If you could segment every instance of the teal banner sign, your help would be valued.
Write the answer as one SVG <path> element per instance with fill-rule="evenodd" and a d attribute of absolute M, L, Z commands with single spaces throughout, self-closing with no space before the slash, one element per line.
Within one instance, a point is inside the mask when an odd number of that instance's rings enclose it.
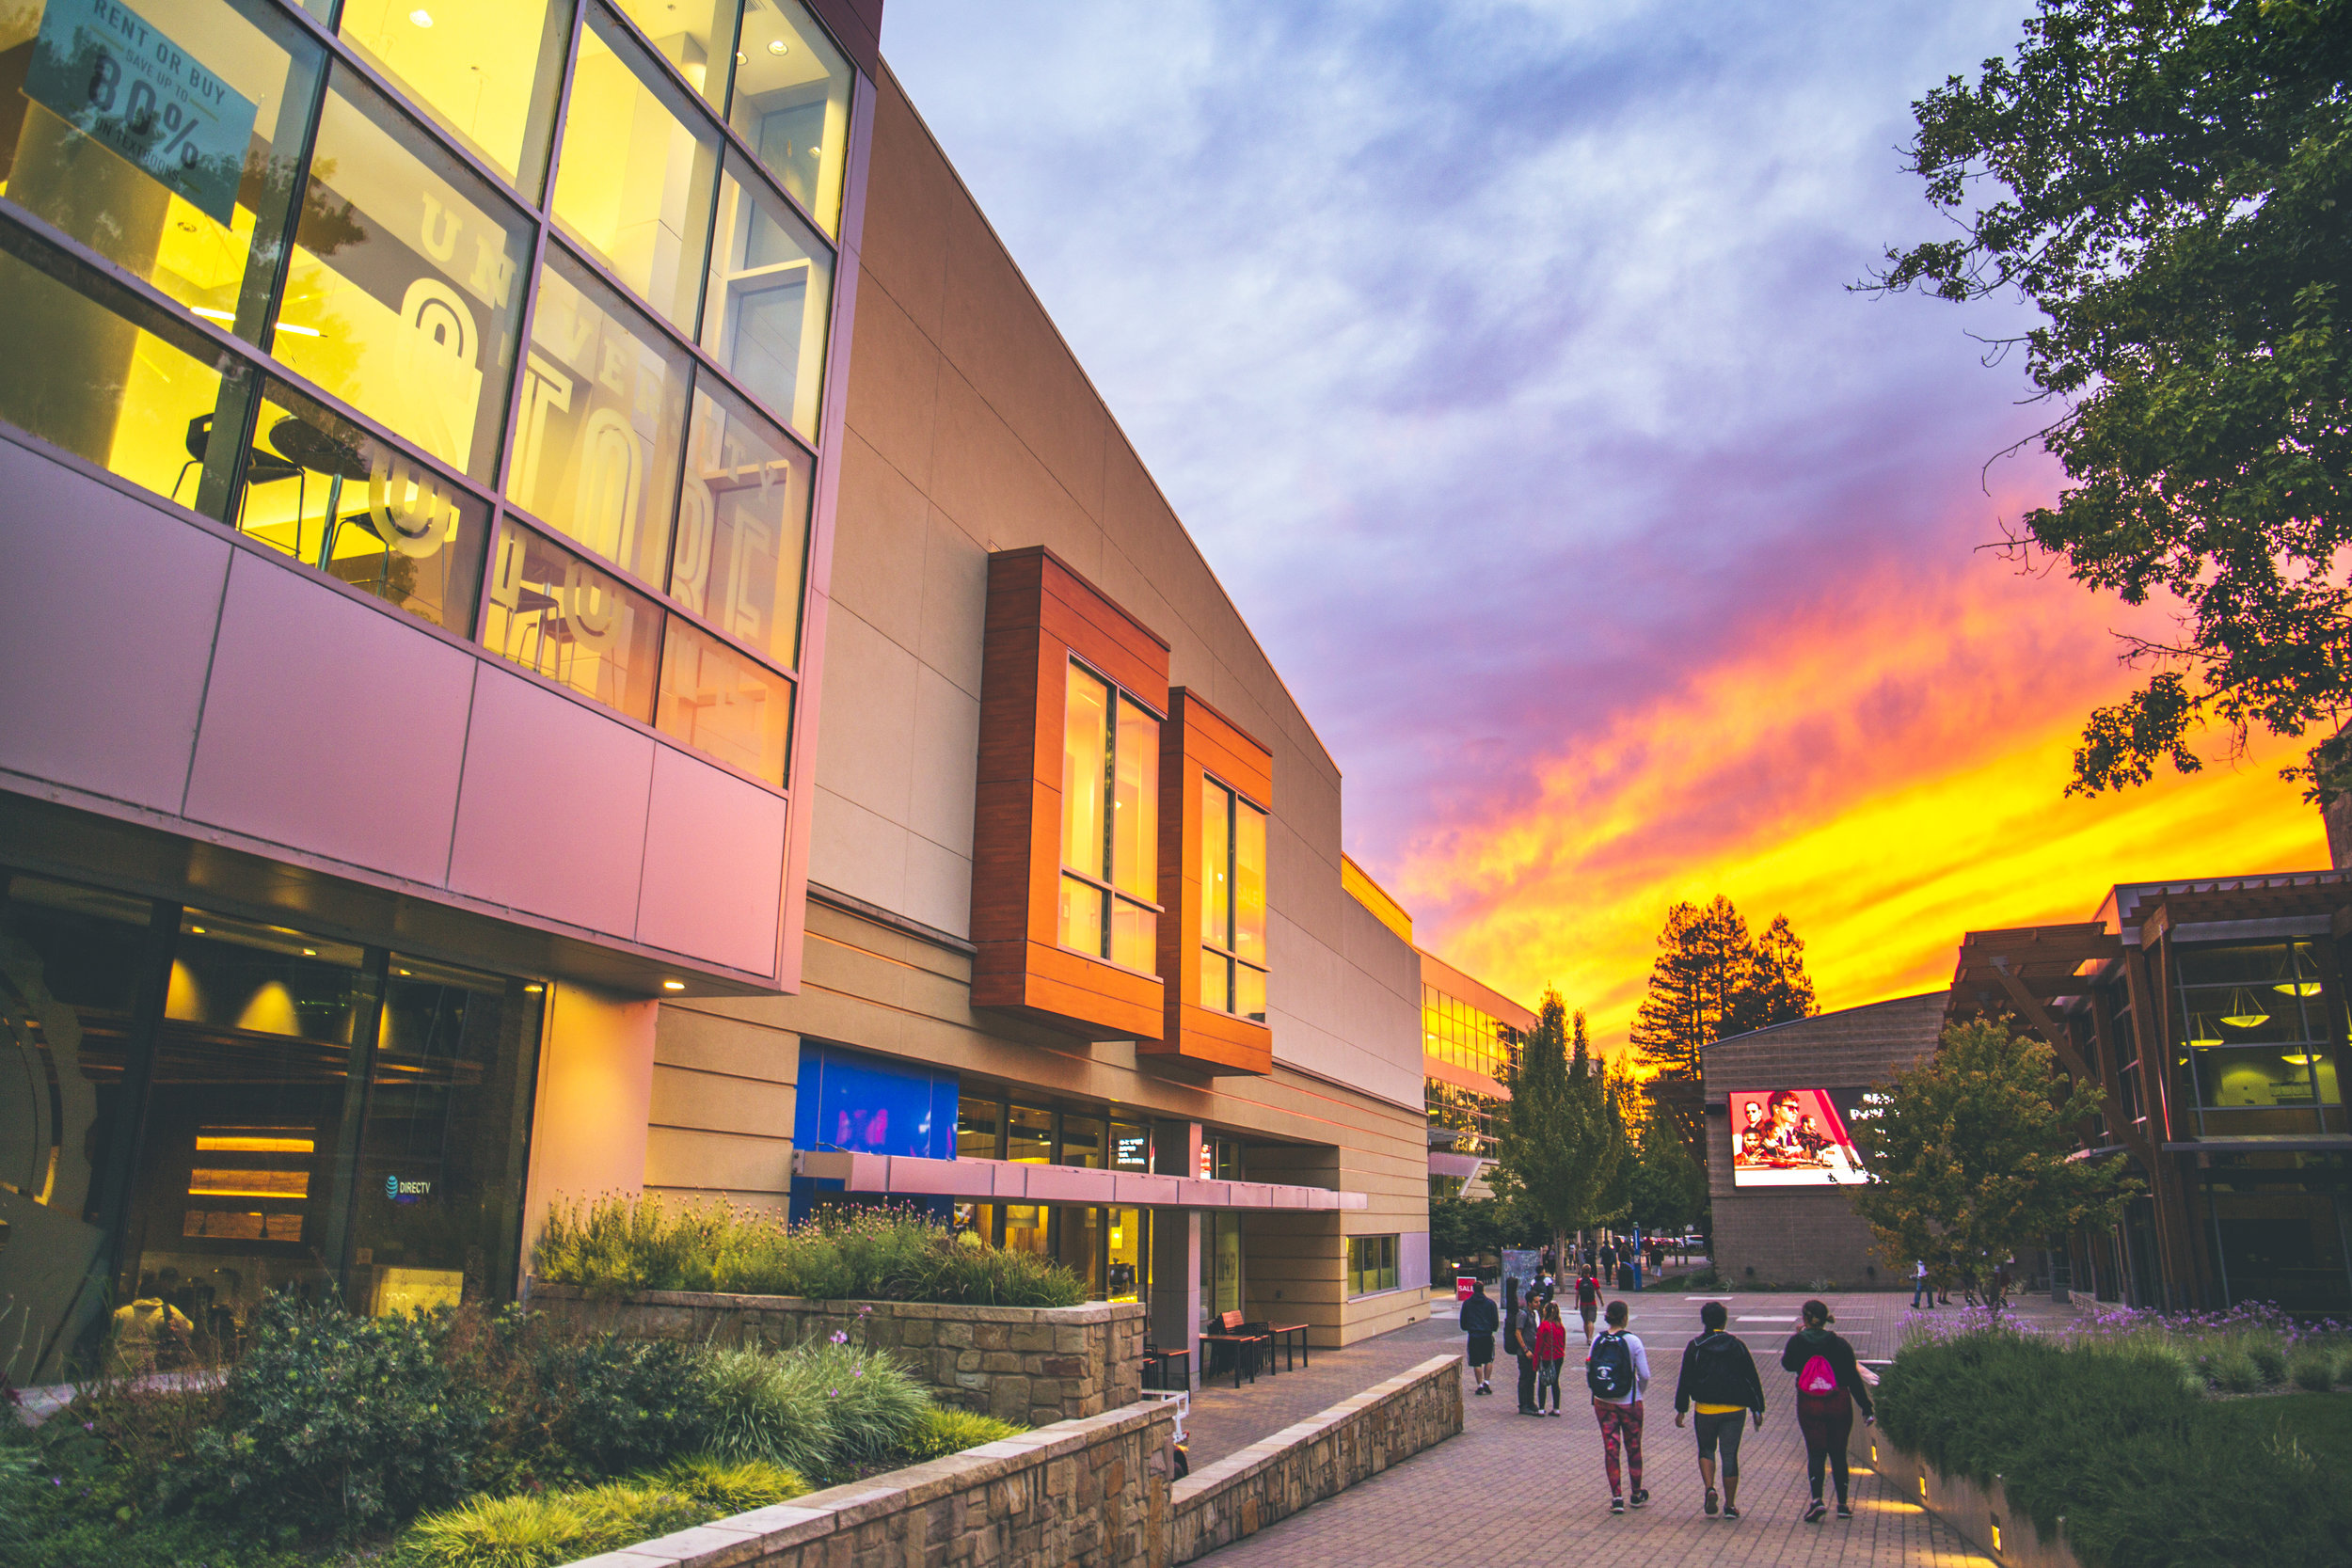
<path fill-rule="evenodd" d="M 238 186 L 256 119 L 256 103 L 239 94 L 191 53 L 114 0 L 48 0 L 23 91 L 35 101 L 224 225 L 231 223 Z"/>

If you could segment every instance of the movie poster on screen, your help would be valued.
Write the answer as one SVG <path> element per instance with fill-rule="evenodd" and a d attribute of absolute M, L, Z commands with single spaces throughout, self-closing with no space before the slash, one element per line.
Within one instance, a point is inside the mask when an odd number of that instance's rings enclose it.
<path fill-rule="evenodd" d="M 1729 1102 L 1734 1184 L 1738 1187 L 1857 1184 L 1867 1180 L 1852 1140 L 1853 1117 L 1864 1106 L 1867 1091 L 1785 1089 L 1731 1091 Z"/>

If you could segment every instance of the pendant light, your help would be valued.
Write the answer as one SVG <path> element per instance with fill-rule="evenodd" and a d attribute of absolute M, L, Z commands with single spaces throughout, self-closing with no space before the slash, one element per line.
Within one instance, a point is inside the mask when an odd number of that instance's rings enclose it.
<path fill-rule="evenodd" d="M 2203 1014 L 2191 1013 L 2189 1022 L 2187 1044 L 2193 1047 L 2216 1047 L 2225 1042 L 2216 1034 Z"/>
<path fill-rule="evenodd" d="M 2233 991 L 2231 1001 L 2232 1012 L 2221 1015 L 2219 1021 L 2222 1024 L 2235 1028 L 2253 1028 L 2268 1022 L 2270 1017 L 2252 997 L 2249 991 L 2242 988 Z"/>

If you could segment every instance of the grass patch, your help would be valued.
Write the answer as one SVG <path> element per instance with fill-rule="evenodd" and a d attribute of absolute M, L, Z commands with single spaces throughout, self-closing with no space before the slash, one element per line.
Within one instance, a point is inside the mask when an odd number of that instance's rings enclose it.
<path fill-rule="evenodd" d="M 1086 1300 L 1086 1285 L 1073 1272 L 1026 1251 L 990 1246 L 940 1227 L 927 1212 L 882 1209 L 825 1216 L 800 1226 L 722 1204 L 670 1205 L 654 1196 L 609 1195 L 583 1204 L 560 1204 L 553 1210 L 532 1253 L 532 1270 L 543 1281 L 578 1287 L 595 1298 L 610 1299 L 644 1291 L 690 1291 L 792 1295 L 820 1299 L 922 1301 L 957 1305 L 1069 1307 Z"/>

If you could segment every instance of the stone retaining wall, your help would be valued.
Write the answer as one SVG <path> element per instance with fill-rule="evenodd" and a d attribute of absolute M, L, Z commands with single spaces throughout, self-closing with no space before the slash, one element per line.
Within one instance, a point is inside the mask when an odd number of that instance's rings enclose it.
<path fill-rule="evenodd" d="M 1173 1414 L 1155 1401 L 1024 1434 L 932 1462 L 738 1515 L 584 1560 L 574 1568 L 1165 1568 Z"/>
<path fill-rule="evenodd" d="M 806 1298 L 706 1292 L 646 1291 L 611 1302 L 587 1299 L 579 1289 L 533 1281 L 528 1291 L 529 1306 L 552 1317 L 633 1337 L 782 1347 L 847 1331 L 856 1343 L 889 1352 L 931 1389 L 939 1402 L 1034 1427 L 1093 1417 L 1135 1403 L 1141 1396 L 1141 1361 L 1147 1307 L 1136 1302 L 1049 1308 L 975 1307 L 928 1303 L 823 1301 Z"/>
<path fill-rule="evenodd" d="M 2004 1568 L 2081 1568 L 2066 1539 L 2062 1517 L 2056 1538 L 2044 1540 L 2029 1516 L 2010 1508 L 1999 1476 L 1989 1488 L 1980 1487 L 1968 1477 L 1944 1473 L 1921 1457 L 1897 1447 L 1880 1432 L 1856 1422 L 1848 1442 L 1850 1469 L 1875 1472 L 1898 1495 L 1933 1513 Z"/>
<path fill-rule="evenodd" d="M 1168 1564 L 1182 1565 L 1228 1545 L 1463 1431 L 1462 1359 L 1454 1354 L 1429 1361 L 1201 1469 L 1176 1484 L 1170 1495 Z"/>

